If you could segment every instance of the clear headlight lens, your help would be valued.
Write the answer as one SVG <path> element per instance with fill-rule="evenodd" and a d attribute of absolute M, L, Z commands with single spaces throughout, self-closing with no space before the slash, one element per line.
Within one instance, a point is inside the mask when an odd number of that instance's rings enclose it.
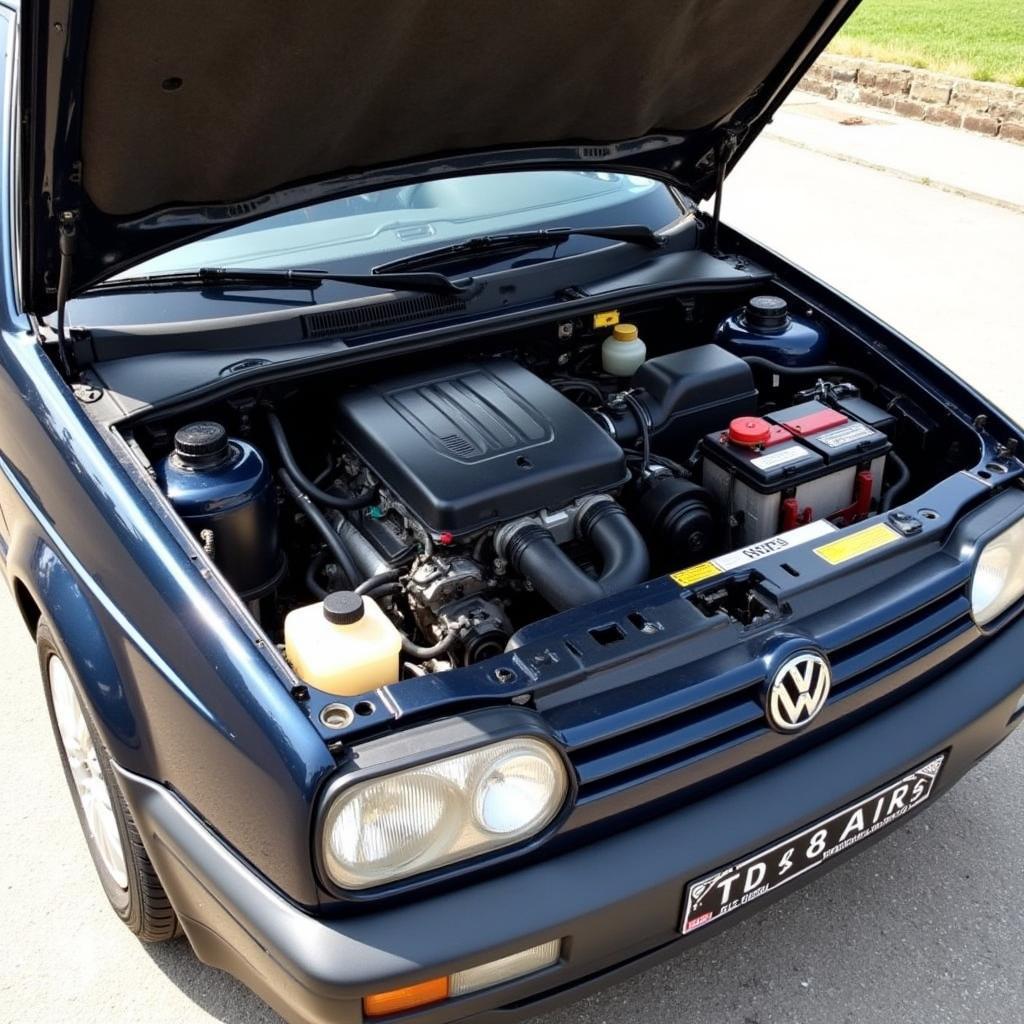
<path fill-rule="evenodd" d="M 503 741 L 361 783 L 341 791 L 329 806 L 323 828 L 323 862 L 333 881 L 343 888 L 360 889 L 382 884 L 519 842 L 543 830 L 560 811 L 569 787 L 563 760 L 550 744 L 531 736 Z"/>
<path fill-rule="evenodd" d="M 1024 520 L 1021 520 L 989 542 L 982 551 L 973 575 L 971 590 L 972 614 L 977 625 L 985 625 L 995 619 L 1024 596 Z"/>

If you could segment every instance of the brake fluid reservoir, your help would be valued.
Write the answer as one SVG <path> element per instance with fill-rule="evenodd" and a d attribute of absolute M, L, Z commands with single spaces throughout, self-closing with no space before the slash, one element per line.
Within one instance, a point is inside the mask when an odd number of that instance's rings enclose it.
<path fill-rule="evenodd" d="M 631 377 L 646 360 L 646 345 L 639 337 L 636 325 L 621 323 L 615 326 L 611 335 L 602 344 L 601 352 L 603 372 L 620 377 Z"/>
<path fill-rule="evenodd" d="M 323 602 L 297 608 L 286 616 L 284 629 L 286 655 L 297 675 L 305 682 L 323 691 L 342 696 L 352 696 L 398 681 L 402 640 L 400 632 L 374 600 L 348 591 L 340 591 L 328 595 Z"/>
<path fill-rule="evenodd" d="M 715 336 L 715 342 L 739 357 L 753 356 L 790 366 L 811 366 L 828 362 L 828 338 L 824 328 L 809 319 L 790 313 L 785 299 L 777 296 L 763 295 L 752 298 L 743 309 L 737 311 L 718 326 Z"/>

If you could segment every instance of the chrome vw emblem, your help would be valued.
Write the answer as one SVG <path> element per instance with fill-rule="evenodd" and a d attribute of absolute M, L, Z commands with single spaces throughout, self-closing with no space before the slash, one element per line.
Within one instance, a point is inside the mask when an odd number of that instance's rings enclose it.
<path fill-rule="evenodd" d="M 776 672 L 767 690 L 765 702 L 765 711 L 769 724 L 778 731 L 794 732 L 808 725 L 822 710 L 829 695 L 831 684 L 831 673 L 828 663 L 822 656 L 809 652 L 803 652 L 789 659 Z"/>

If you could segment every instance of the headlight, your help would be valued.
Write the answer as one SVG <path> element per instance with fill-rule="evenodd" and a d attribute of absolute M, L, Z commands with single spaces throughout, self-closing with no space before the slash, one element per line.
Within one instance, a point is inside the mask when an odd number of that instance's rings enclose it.
<path fill-rule="evenodd" d="M 1024 596 L 1024 520 L 1021 520 L 985 545 L 974 571 L 971 588 L 972 615 L 977 625 L 984 625 L 994 620 Z"/>
<path fill-rule="evenodd" d="M 339 792 L 327 810 L 322 835 L 323 863 L 332 880 L 343 888 L 360 889 L 378 885 L 513 844 L 538 833 L 554 819 L 564 802 L 569 785 L 562 758 L 550 744 L 530 736 L 500 742 L 356 784 Z"/>

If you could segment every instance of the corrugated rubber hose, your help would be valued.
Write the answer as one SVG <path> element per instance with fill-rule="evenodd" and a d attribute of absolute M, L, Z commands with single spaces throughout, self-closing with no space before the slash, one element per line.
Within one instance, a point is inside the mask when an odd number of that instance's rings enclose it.
<path fill-rule="evenodd" d="M 593 503 L 580 514 L 577 529 L 579 536 L 593 544 L 601 559 L 601 573 L 596 579 L 590 576 L 567 555 L 548 530 L 533 522 L 525 522 L 502 540 L 504 556 L 517 571 L 532 583 L 536 591 L 556 610 L 563 610 L 589 603 L 647 580 L 650 566 L 646 543 L 621 506 L 610 499 Z"/>

